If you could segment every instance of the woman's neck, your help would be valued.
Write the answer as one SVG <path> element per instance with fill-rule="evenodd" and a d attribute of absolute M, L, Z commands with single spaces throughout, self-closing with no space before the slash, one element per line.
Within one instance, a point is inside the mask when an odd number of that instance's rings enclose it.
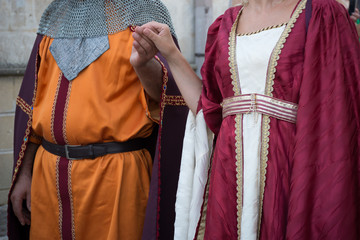
<path fill-rule="evenodd" d="M 277 7 L 283 4 L 285 4 L 286 0 L 249 0 L 249 1 L 246 7 L 250 8 L 254 8 L 255 10 L 260 11 L 271 9 L 275 7 Z"/>

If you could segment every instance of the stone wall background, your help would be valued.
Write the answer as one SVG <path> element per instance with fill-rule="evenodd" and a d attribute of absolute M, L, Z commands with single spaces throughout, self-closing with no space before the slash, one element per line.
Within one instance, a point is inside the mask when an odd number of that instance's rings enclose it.
<path fill-rule="evenodd" d="M 52 0 L 0 0 L 0 205 L 7 203 L 7 196 L 11 181 L 13 145 L 13 128 L 15 105 L 16 99 L 22 79 L 24 70 L 28 60 L 36 35 L 37 28 L 42 13 Z M 179 1 L 169 0 L 163 0 L 171 14 L 182 52 L 188 61 L 192 64 L 193 68 L 199 71 L 203 61 L 204 49 L 207 29 L 210 24 L 231 5 L 232 0 L 183 0 Z"/>

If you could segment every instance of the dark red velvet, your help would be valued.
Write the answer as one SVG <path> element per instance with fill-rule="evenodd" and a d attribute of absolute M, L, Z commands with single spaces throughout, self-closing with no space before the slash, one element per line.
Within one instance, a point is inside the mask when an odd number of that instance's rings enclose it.
<path fill-rule="evenodd" d="M 205 62 L 202 68 L 203 86 L 203 92 L 201 98 L 201 102 L 206 122 L 210 129 L 218 136 L 214 154 L 210 179 L 208 206 L 208 210 L 206 214 L 206 226 L 205 239 L 237 239 L 237 217 L 236 212 L 237 200 L 235 154 L 235 128 L 234 115 L 222 120 L 222 110 L 220 105 L 222 99 L 233 95 L 231 75 L 229 68 L 229 53 L 228 49 L 229 39 L 229 32 L 238 14 L 240 7 L 229 9 L 225 14 L 217 19 L 209 29 L 206 50 Z"/>
<path fill-rule="evenodd" d="M 313 0 L 313 10 L 304 50 L 304 66 L 301 80 L 295 83 L 299 89 L 297 94 L 299 106 L 293 152 L 289 159 L 290 189 L 287 223 L 286 239 L 360 239 L 360 210 L 359 206 L 360 198 L 360 157 L 359 153 L 360 141 L 360 48 L 355 28 L 345 9 L 334 1 L 330 2 L 317 0 Z M 288 52 L 297 40 L 294 39 L 289 47 Z"/>

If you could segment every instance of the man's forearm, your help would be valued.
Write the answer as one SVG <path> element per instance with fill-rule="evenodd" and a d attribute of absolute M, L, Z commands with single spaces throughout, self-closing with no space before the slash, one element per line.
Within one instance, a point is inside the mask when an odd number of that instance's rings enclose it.
<path fill-rule="evenodd" d="M 160 100 L 161 94 L 162 78 L 163 74 L 162 72 L 162 68 L 159 62 L 153 58 L 153 59 L 149 60 L 147 63 L 140 67 L 134 67 L 135 70 L 146 92 L 150 97 L 153 101 L 159 102 Z"/>
<path fill-rule="evenodd" d="M 39 146 L 40 145 L 34 144 L 36 143 L 29 142 L 26 150 L 25 153 L 22 165 L 20 172 L 21 175 L 26 174 L 24 175 L 31 176 L 32 174 L 33 163 L 34 161 L 35 155 Z"/>

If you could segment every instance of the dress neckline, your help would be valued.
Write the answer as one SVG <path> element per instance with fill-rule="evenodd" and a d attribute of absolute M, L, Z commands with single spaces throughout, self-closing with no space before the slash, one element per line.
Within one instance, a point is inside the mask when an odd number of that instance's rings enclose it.
<path fill-rule="evenodd" d="M 262 28 L 256 31 L 245 33 L 237 34 L 237 36 L 247 36 L 252 35 L 268 30 L 278 28 L 286 25 L 288 23 L 286 22 L 284 23 L 278 24 Z"/>

